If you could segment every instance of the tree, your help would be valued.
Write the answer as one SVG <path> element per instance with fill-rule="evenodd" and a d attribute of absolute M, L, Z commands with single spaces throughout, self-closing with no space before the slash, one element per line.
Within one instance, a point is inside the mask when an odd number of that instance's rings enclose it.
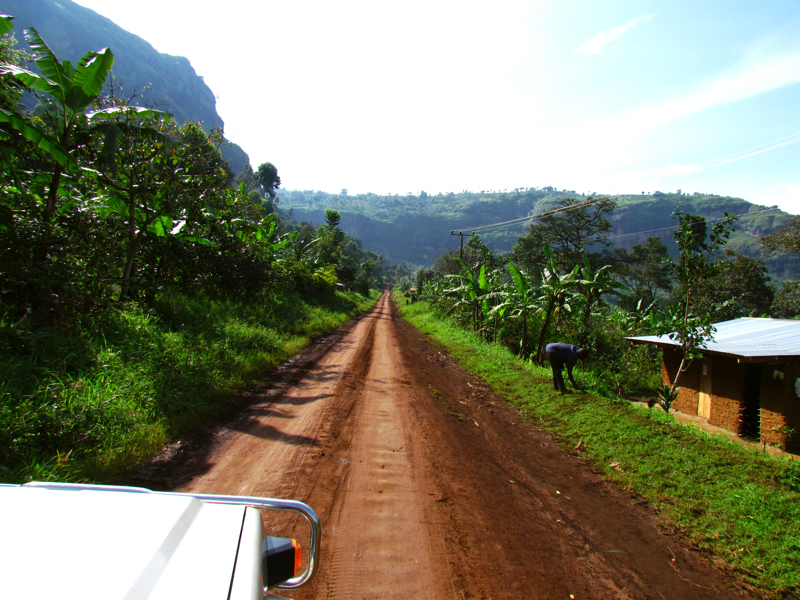
<path fill-rule="evenodd" d="M 517 239 L 512 249 L 511 256 L 512 261 L 526 272 L 533 274 L 540 273 L 546 262 L 546 258 L 543 249 L 546 245 L 542 228 L 532 225 L 527 234 L 522 236 Z"/>
<path fill-rule="evenodd" d="M 657 300 L 659 292 L 669 292 L 672 287 L 672 280 L 670 276 L 670 263 L 668 249 L 658 237 L 650 237 L 645 244 L 637 244 L 633 246 L 626 260 L 616 264 L 614 268 L 620 275 L 630 290 L 629 294 L 621 295 L 621 306 L 629 310 L 633 310 L 638 306 L 651 306 Z"/>
<path fill-rule="evenodd" d="M 16 37 L 10 32 L 13 30 L 12 17 L 6 17 L 0 16 L 0 63 L 22 66 L 26 65 L 32 58 L 27 52 L 15 49 L 17 42 Z M 10 74 L 0 76 L 0 108 L 10 111 L 15 110 L 24 90 L 24 85 Z"/>
<path fill-rule="evenodd" d="M 786 281 L 780 290 L 775 296 L 771 309 L 771 313 L 773 317 L 795 319 L 800 317 L 800 281 Z"/>
<path fill-rule="evenodd" d="M 5 177 L 14 183 L 14 194 L 4 194 L 0 210 L 12 226 L 5 231 L 17 239 L 27 230 L 24 249 L 27 253 L 23 268 L 14 268 L 20 305 L 29 308 L 56 307 L 67 299 L 91 302 L 87 295 L 89 289 L 93 295 L 105 286 L 99 282 L 109 277 L 119 252 L 113 246 L 120 231 L 110 222 L 106 228 L 96 214 L 87 209 L 91 198 L 96 194 L 98 167 L 113 163 L 119 137 L 126 124 L 110 122 L 107 118 L 129 111 L 152 116 L 161 112 L 142 108 L 130 108 L 106 103 L 103 86 L 115 58 L 109 49 L 87 53 L 75 67 L 68 61 L 61 62 L 33 28 L 24 33 L 33 51 L 38 73 L 7 63 L 0 65 L 1 79 L 5 82 L 10 78 L 32 90 L 39 100 L 36 116 L 20 113 L 18 107 L 0 108 L 0 121 L 6 134 L 0 142 Z M 143 139 L 167 138 L 156 131 L 136 124 L 136 134 Z"/>
<path fill-rule="evenodd" d="M 776 290 L 771 286 L 767 267 L 760 258 L 747 257 L 730 250 L 725 250 L 726 260 L 718 261 L 717 272 L 706 281 L 697 297 L 696 308 L 697 312 L 712 315 L 715 321 L 728 320 L 745 316 L 758 316 L 769 312 Z"/>
<path fill-rule="evenodd" d="M 536 310 L 537 306 L 535 300 L 539 290 L 533 286 L 527 277 L 510 261 L 507 266 L 513 285 L 511 290 L 503 294 L 506 300 L 492 310 L 496 313 L 509 311 L 509 316 L 513 319 L 522 319 L 522 337 L 520 341 L 520 356 L 527 357 L 528 345 L 527 341 L 528 319 L 531 312 Z"/>
<path fill-rule="evenodd" d="M 485 245 L 477 234 L 473 234 L 463 246 L 463 251 L 458 249 L 445 252 L 435 260 L 433 270 L 439 273 L 454 275 L 461 273 L 463 262 L 469 269 L 477 271 L 481 265 L 486 265 L 487 269 L 491 271 L 495 270 L 501 266 L 501 261 L 492 250 Z"/>
<path fill-rule="evenodd" d="M 97 211 L 104 215 L 116 214 L 124 221 L 127 234 L 127 257 L 122 273 L 121 300 L 128 297 L 136 259 L 143 242 L 150 236 L 182 235 L 195 241 L 204 242 L 202 238 L 190 235 L 191 227 L 185 224 L 200 222 L 210 211 L 224 209 L 227 201 L 228 181 L 219 149 L 223 136 L 218 132 L 209 137 L 198 124 L 186 124 L 176 131 L 178 141 L 168 144 L 133 135 L 124 135 L 117 138 L 117 150 L 112 168 L 103 171 L 101 177 L 106 186 L 105 192 L 98 197 Z M 107 119 L 110 124 L 121 124 L 125 118 L 127 126 L 141 117 L 135 110 L 123 114 L 117 113 Z M 159 120 L 152 116 L 148 126 L 159 126 Z M 215 199 L 215 192 L 223 196 Z"/>
<path fill-rule="evenodd" d="M 788 225 L 780 230 L 761 239 L 762 250 L 768 255 L 795 253 L 800 252 L 800 216 L 794 216 L 790 221 Z"/>
<path fill-rule="evenodd" d="M 560 268 L 569 270 L 582 263 L 581 250 L 596 244 L 607 246 L 611 243 L 602 238 L 602 234 L 612 230 L 612 225 L 608 218 L 616 206 L 616 202 L 604 197 L 591 197 L 585 201 L 569 198 L 559 200 L 556 208 L 537 217 L 538 223 L 531 225 L 528 234 L 534 242 L 540 241 L 552 248 Z M 593 262 L 597 262 L 598 254 L 594 253 L 589 255 Z"/>
<path fill-rule="evenodd" d="M 323 264 L 338 265 L 342 258 L 345 234 L 339 227 L 341 216 L 339 212 L 335 210 L 329 209 L 326 212 L 326 222 L 320 226 L 317 232 L 319 239 L 317 246 L 318 257 Z"/>
<path fill-rule="evenodd" d="M 267 195 L 274 201 L 276 197 L 276 190 L 280 188 L 281 182 L 277 169 L 271 162 L 261 163 L 256 172 L 256 177 L 264 192 Z"/>
<path fill-rule="evenodd" d="M 464 246 L 464 262 L 473 269 L 479 265 L 484 263 L 489 271 L 493 271 L 500 267 L 502 263 L 498 258 L 493 250 L 492 250 L 482 242 L 479 235 L 473 234 Z"/>
<path fill-rule="evenodd" d="M 325 226 L 331 230 L 338 230 L 341 219 L 340 213 L 336 210 L 328 209 L 325 216 Z"/>
<path fill-rule="evenodd" d="M 488 303 L 489 297 L 492 291 L 492 283 L 487 275 L 486 265 L 481 264 L 475 274 L 464 262 L 460 261 L 462 272 L 457 275 L 448 275 L 447 278 L 457 283 L 455 287 L 444 290 L 447 295 L 457 299 L 456 303 L 452 306 L 451 311 L 457 308 L 464 308 L 469 310 L 474 331 L 479 331 L 483 320 L 489 313 L 491 309 Z"/>
<path fill-rule="evenodd" d="M 461 271 L 461 266 L 459 256 L 459 250 L 457 249 L 450 251 L 446 251 L 439 256 L 434 262 L 432 271 L 442 275 L 458 275 Z"/>
<path fill-rule="evenodd" d="M 710 313 L 696 313 L 697 298 L 708 280 L 718 274 L 717 254 L 730 238 L 732 232 L 731 225 L 737 218 L 727 213 L 723 219 L 713 225 L 709 236 L 705 217 L 688 214 L 677 208 L 672 216 L 680 221 L 674 235 L 679 251 L 678 262 L 672 266 L 679 285 L 677 293 L 678 303 L 667 313 L 667 317 L 656 326 L 659 333 L 666 334 L 681 347 L 681 363 L 670 386 L 662 388 L 659 394 L 661 406 L 667 413 L 676 396 L 680 376 L 689 366 L 693 360 L 702 356 L 701 350 L 708 341 L 713 340 L 714 330 Z"/>
<path fill-rule="evenodd" d="M 240 185 L 244 185 L 244 192 L 250 197 L 251 192 L 256 191 L 261 196 L 261 185 L 262 185 L 249 164 L 246 164 L 236 177 L 236 183 Z"/>
<path fill-rule="evenodd" d="M 611 265 L 605 265 L 597 269 L 592 267 L 588 254 L 583 252 L 584 263 L 580 270 L 580 279 L 577 283 L 577 288 L 582 295 L 584 304 L 583 309 L 583 324 L 585 328 L 589 326 L 593 309 L 601 303 L 603 294 L 617 293 L 621 289 L 625 289 L 624 285 L 615 280 L 611 273 Z"/>

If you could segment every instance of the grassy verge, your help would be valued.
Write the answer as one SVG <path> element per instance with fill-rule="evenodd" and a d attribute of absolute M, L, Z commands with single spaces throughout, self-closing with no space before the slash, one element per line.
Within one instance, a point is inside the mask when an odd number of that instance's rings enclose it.
<path fill-rule="evenodd" d="M 561 395 L 553 391 L 550 370 L 517 360 L 506 349 L 485 342 L 436 315 L 427 303 L 400 304 L 403 316 L 418 329 L 444 346 L 465 369 L 483 378 L 497 392 L 524 411 L 530 420 L 552 432 L 571 448 L 581 442 L 581 451 L 613 480 L 653 503 L 663 518 L 677 525 L 694 544 L 710 553 L 752 587 L 771 597 L 799 597 L 800 585 L 800 463 L 763 454 L 720 436 L 710 435 L 694 427 L 681 424 L 658 409 L 646 410 L 624 401 L 587 394 Z"/>
<path fill-rule="evenodd" d="M 0 482 L 20 482 L 30 480 L 113 480 L 115 474 L 156 454 L 165 443 L 179 439 L 225 411 L 240 391 L 254 384 L 258 378 L 307 345 L 311 339 L 326 334 L 375 303 L 378 293 L 368 298 L 355 294 L 340 294 L 325 306 L 310 305 L 295 298 L 273 298 L 266 302 L 245 304 L 175 296 L 164 298 L 151 310 L 133 305 L 75 317 L 70 323 L 19 331 L 5 324 L 0 325 Z"/>

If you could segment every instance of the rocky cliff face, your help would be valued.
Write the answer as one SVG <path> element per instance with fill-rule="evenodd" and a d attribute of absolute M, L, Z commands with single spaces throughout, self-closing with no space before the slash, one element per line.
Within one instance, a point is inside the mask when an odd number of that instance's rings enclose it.
<path fill-rule="evenodd" d="M 134 102 L 170 112 L 180 124 L 187 121 L 200 122 L 208 130 L 225 125 L 216 110 L 216 100 L 212 91 L 195 71 L 187 58 L 160 53 L 142 38 L 126 31 L 106 18 L 69 0 L 0 0 L 0 12 L 15 17 L 16 38 L 22 42 L 24 29 L 34 27 L 60 60 L 78 61 L 86 52 L 110 47 L 115 56 L 113 72 L 116 84 L 122 86 L 124 96 L 131 96 L 135 92 L 141 96 Z M 236 173 L 250 160 L 240 147 L 228 143 L 223 149 L 223 154 Z M 20 45 L 28 49 L 24 41 Z"/>

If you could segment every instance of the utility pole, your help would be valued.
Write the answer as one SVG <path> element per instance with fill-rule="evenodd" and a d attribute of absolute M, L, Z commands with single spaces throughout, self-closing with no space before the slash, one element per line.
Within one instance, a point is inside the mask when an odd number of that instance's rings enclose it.
<path fill-rule="evenodd" d="M 459 256 L 460 260 L 463 260 L 463 240 L 464 232 L 459 232 L 451 231 L 450 234 L 453 235 L 459 235 L 461 239 L 460 242 L 460 254 Z M 470 235 L 474 235 L 473 231 Z"/>

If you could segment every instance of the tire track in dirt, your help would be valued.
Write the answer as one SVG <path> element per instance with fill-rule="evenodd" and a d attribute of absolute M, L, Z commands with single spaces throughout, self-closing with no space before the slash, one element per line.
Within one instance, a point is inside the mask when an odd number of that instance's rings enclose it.
<path fill-rule="evenodd" d="M 392 326 L 387 294 L 380 302 L 373 355 L 359 400 L 358 422 L 351 442 L 348 463 L 348 468 L 341 494 L 336 498 L 332 510 L 334 526 L 327 529 L 329 536 L 326 555 L 332 566 L 324 587 L 325 598 L 380 598 L 384 599 L 433 598 L 452 596 L 447 579 L 439 576 L 446 565 L 441 564 L 425 509 L 429 503 L 426 482 L 421 482 L 414 468 L 414 441 L 404 408 L 407 401 L 397 383 L 403 379 L 402 365 L 397 359 L 399 350 Z"/>
<path fill-rule="evenodd" d="M 326 566 L 321 598 L 421 598 L 446 596 L 434 588 L 448 586 L 446 577 L 437 576 L 445 564 L 432 570 L 436 554 L 431 551 L 428 528 L 422 507 L 429 500 L 418 484 L 410 458 L 412 441 L 402 408 L 403 399 L 397 391 L 399 349 L 392 332 L 389 296 L 385 294 L 376 307 L 301 381 L 271 402 L 252 406 L 247 420 L 235 427 L 241 432 L 220 449 L 209 470 L 182 487 L 181 491 L 294 498 L 310 502 L 323 521 L 323 562 Z M 293 535 L 305 539 L 302 523 L 294 516 L 280 516 L 269 520 L 268 529 L 297 528 Z"/>
<path fill-rule="evenodd" d="M 178 491 L 261 496 L 302 499 L 312 486 L 301 474 L 315 471 L 314 464 L 335 441 L 343 424 L 347 422 L 354 405 L 353 401 L 363 383 L 363 375 L 371 352 L 374 335 L 374 322 L 364 318 L 324 355 L 304 377 L 279 395 L 248 407 L 244 416 L 226 427 L 239 432 L 214 451 L 207 471 L 180 487 Z"/>
<path fill-rule="evenodd" d="M 660 529 L 653 508 L 605 482 L 575 453 L 570 454 L 493 393 L 482 381 L 458 368 L 448 356 L 396 315 L 386 292 L 376 307 L 347 330 L 314 365 L 288 388 L 262 389 L 257 402 L 226 428 L 236 434 L 216 436 L 220 445 L 205 453 L 204 472 L 192 478 L 179 490 L 292 498 L 310 503 L 323 523 L 321 569 L 311 586 L 289 594 L 297 600 L 391 598 L 452 599 L 602 598 L 637 599 L 721 599 L 749 597 L 672 532 Z M 303 539 L 308 535 L 298 517 L 266 515 L 266 530 Z"/>

